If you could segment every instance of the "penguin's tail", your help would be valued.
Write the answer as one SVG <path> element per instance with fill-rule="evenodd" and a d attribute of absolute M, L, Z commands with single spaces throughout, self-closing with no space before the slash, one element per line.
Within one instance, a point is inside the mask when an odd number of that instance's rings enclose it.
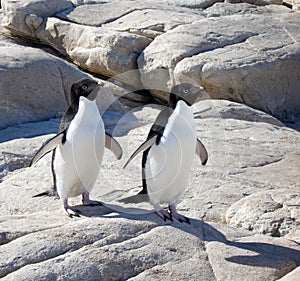
<path fill-rule="evenodd" d="M 58 194 L 56 190 L 50 189 L 52 190 L 48 190 L 38 194 L 32 196 L 33 198 L 45 196 L 53 196 L 58 197 Z"/>
<path fill-rule="evenodd" d="M 140 192 L 140 193 L 124 198 L 123 198 L 117 201 L 127 204 L 132 203 L 136 203 L 147 202 L 149 201 L 149 197 L 148 194 L 145 194 Z"/>

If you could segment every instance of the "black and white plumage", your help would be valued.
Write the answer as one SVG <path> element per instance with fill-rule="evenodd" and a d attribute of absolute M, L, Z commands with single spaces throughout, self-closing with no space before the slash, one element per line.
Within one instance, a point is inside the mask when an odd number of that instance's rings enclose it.
<path fill-rule="evenodd" d="M 53 150 L 52 161 L 52 171 L 54 183 L 54 194 L 56 191 L 62 202 L 64 210 L 70 217 L 74 216 L 78 216 L 79 211 L 71 209 L 68 203 L 68 198 L 82 195 L 84 205 L 99 205 L 101 202 L 90 200 L 89 194 L 93 187 L 98 176 L 104 152 L 104 147 L 110 149 L 119 160 L 122 156 L 122 149 L 116 140 L 106 133 L 100 113 L 95 101 L 97 95 L 102 84 L 88 78 L 84 78 L 74 83 L 71 88 L 71 103 L 63 117 L 57 135 L 45 142 L 32 159 L 30 165 L 31 166 L 47 153 Z"/>
<path fill-rule="evenodd" d="M 191 106 L 202 93 L 203 88 L 189 83 L 183 83 L 173 87 L 171 91 L 168 105 L 160 112 L 151 128 L 146 141 L 133 153 L 124 166 L 124 169 L 128 164 L 139 152 L 143 151 L 142 164 L 142 177 L 143 189 L 139 194 L 148 194 L 149 200 L 153 205 L 157 214 L 162 218 L 171 220 L 176 219 L 182 222 L 189 222 L 188 218 L 177 213 L 176 208 L 176 204 L 181 196 L 186 190 L 193 159 L 195 152 L 199 157 L 204 166 L 208 159 L 208 155 L 204 146 L 196 136 L 196 130 Z M 169 207 L 169 213 L 159 205 L 166 203 Z"/>

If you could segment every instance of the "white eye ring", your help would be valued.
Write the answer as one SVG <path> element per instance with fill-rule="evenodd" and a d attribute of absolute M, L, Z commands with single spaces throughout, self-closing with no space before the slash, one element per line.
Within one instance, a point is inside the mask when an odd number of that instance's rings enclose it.
<path fill-rule="evenodd" d="M 82 85 L 82 90 L 85 90 L 83 91 L 87 90 L 88 87 L 85 85 L 83 87 Z"/>
<path fill-rule="evenodd" d="M 188 89 L 184 89 L 183 92 L 184 93 L 186 94 L 190 91 Z"/>

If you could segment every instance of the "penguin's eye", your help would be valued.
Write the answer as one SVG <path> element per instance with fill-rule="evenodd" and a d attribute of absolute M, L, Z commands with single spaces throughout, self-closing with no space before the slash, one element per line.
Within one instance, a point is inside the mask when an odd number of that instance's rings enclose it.
<path fill-rule="evenodd" d="M 88 87 L 85 85 L 83 87 L 82 85 L 82 90 L 85 91 L 86 91 Z"/>
<path fill-rule="evenodd" d="M 189 89 L 185 88 L 184 90 L 183 88 L 183 93 L 186 94 L 189 92 Z"/>

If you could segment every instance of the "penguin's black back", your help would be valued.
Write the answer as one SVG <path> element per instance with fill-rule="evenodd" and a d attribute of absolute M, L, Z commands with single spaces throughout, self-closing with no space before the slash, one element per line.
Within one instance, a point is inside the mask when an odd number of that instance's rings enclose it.
<path fill-rule="evenodd" d="M 173 109 L 169 107 L 165 107 L 159 114 L 152 125 L 148 134 L 147 139 L 148 140 L 157 135 L 156 144 L 157 145 L 159 145 L 161 138 L 162 137 L 167 123 L 171 114 L 172 114 L 173 110 Z M 145 169 L 146 164 L 148 155 L 150 150 L 150 148 L 149 148 L 143 152 L 142 161 L 142 181 L 143 189 L 138 193 L 141 194 L 147 194 L 147 185 Z"/>

